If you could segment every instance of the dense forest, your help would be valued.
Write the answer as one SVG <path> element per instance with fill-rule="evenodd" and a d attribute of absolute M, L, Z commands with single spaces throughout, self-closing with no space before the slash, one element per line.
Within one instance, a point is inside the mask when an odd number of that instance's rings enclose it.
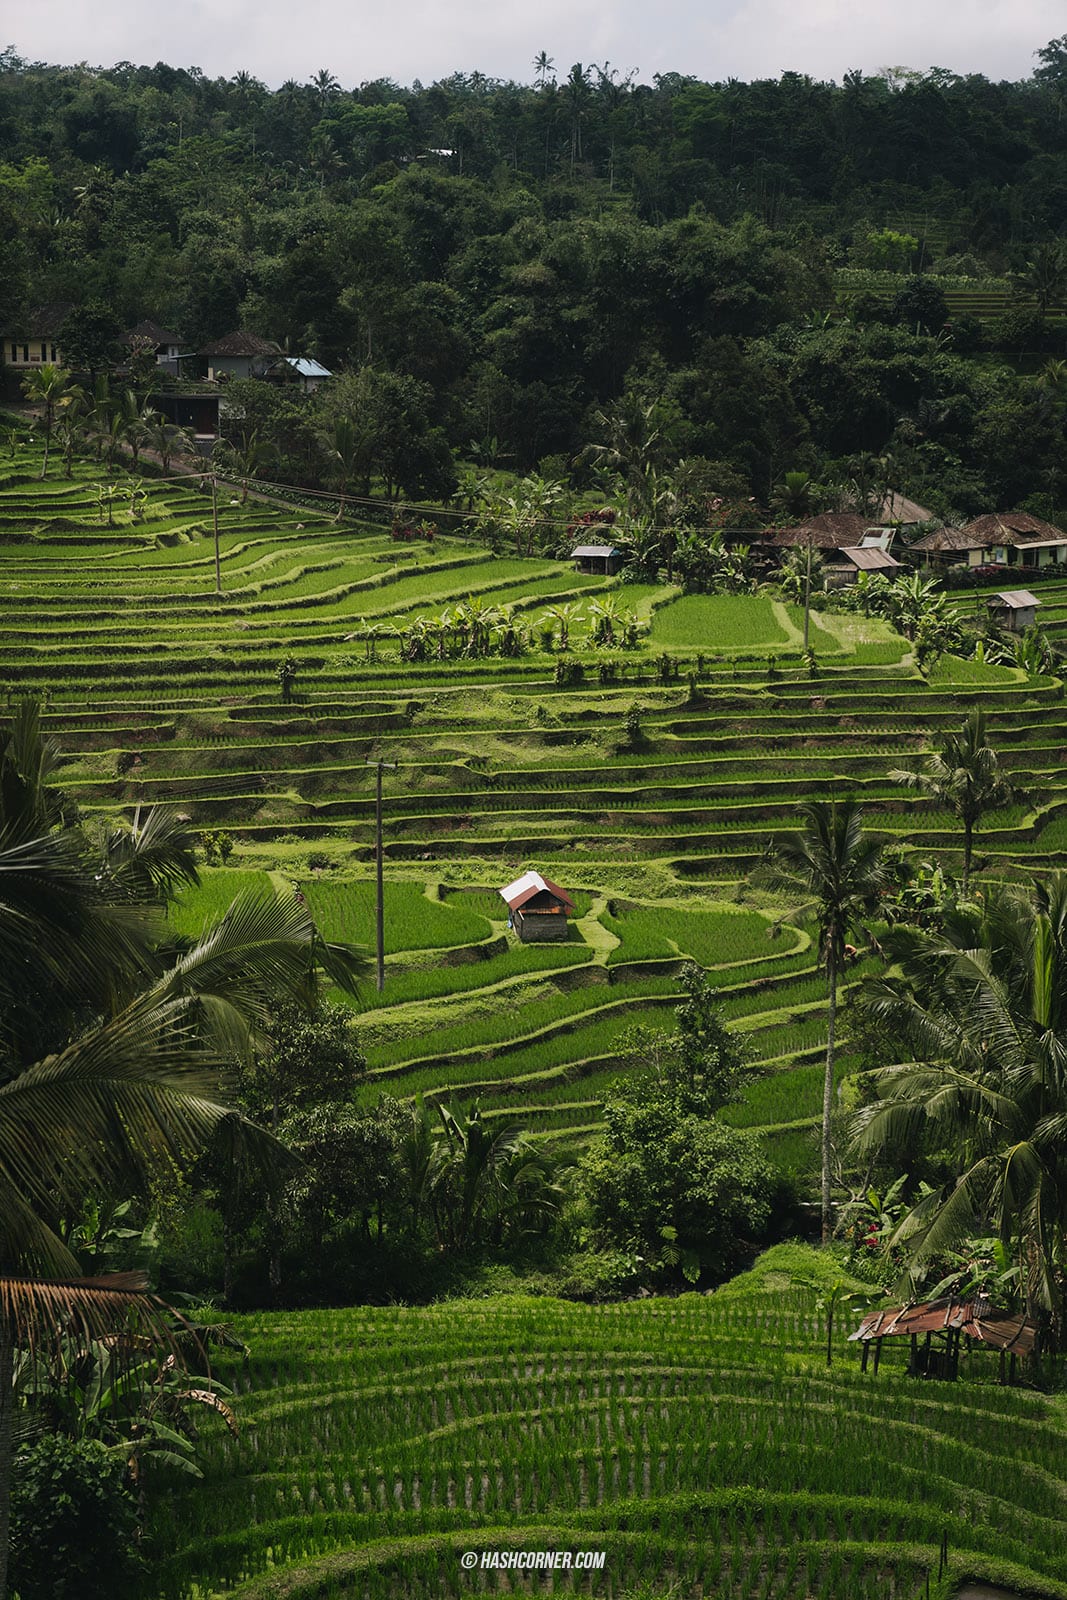
<path fill-rule="evenodd" d="M 70 300 L 96 328 L 117 333 L 148 316 L 179 331 L 187 351 L 243 327 L 351 375 L 311 406 L 280 401 L 256 419 L 257 447 L 278 477 L 328 483 L 337 420 L 375 409 L 404 444 L 403 493 L 441 499 L 455 492 L 462 460 L 565 479 L 606 427 L 655 403 L 657 447 L 665 469 L 696 461 L 727 500 L 765 506 L 790 468 L 830 484 L 848 479 L 857 456 L 889 457 L 896 482 L 945 518 L 1022 504 L 1047 517 L 1064 509 L 1064 325 L 1053 315 L 1067 292 L 1067 35 L 1038 50 L 1029 80 L 1002 84 L 945 70 L 848 75 L 840 86 L 788 72 L 776 81 L 709 83 L 671 72 L 644 84 L 606 64 L 559 69 L 542 54 L 527 85 L 461 74 L 426 87 L 379 80 L 346 90 L 328 70 L 273 91 L 245 72 L 225 81 L 171 66 L 52 67 L 0 53 L 0 323 L 11 327 L 35 305 Z M 946 290 L 996 280 L 1002 289 L 998 315 L 950 310 Z"/>

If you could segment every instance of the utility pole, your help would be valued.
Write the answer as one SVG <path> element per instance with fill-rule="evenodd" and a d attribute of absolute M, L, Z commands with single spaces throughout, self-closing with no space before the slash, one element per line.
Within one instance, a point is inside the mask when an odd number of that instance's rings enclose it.
<path fill-rule="evenodd" d="M 367 760 L 366 765 L 376 767 L 376 975 L 376 985 L 378 992 L 383 991 L 385 983 L 384 950 L 384 894 L 383 871 L 382 780 L 383 768 L 396 769 L 397 763 L 379 759 L 373 761 Z"/>
<path fill-rule="evenodd" d="M 809 529 L 808 531 L 805 594 L 804 625 L 804 649 L 806 653 L 809 646 L 810 606 L 812 559 L 812 537 Z"/>
<path fill-rule="evenodd" d="M 216 586 L 216 593 L 221 595 L 222 591 L 221 578 L 218 514 L 217 493 L 217 478 L 213 475 L 211 481 L 212 507 L 215 564 Z"/>

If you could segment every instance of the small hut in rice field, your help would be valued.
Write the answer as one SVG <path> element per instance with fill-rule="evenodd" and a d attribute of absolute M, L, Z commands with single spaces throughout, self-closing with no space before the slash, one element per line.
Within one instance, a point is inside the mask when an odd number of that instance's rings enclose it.
<path fill-rule="evenodd" d="M 529 871 L 499 891 L 509 910 L 509 925 L 514 928 L 522 942 L 566 941 L 568 935 L 567 917 L 574 915 L 575 905 L 568 893 L 536 871 Z"/>
<path fill-rule="evenodd" d="M 862 1344 L 862 1370 L 866 1372 L 871 1345 L 874 1344 L 874 1369 L 877 1373 L 885 1338 L 906 1338 L 910 1340 L 909 1375 L 920 1377 L 955 1380 L 958 1375 L 962 1340 L 967 1339 L 969 1347 L 984 1346 L 1000 1353 L 1000 1382 L 1015 1382 L 1018 1356 L 1031 1356 L 1038 1347 L 1038 1329 L 1025 1316 L 996 1308 L 985 1295 L 979 1294 L 965 1301 L 950 1298 L 869 1312 L 848 1340 Z"/>

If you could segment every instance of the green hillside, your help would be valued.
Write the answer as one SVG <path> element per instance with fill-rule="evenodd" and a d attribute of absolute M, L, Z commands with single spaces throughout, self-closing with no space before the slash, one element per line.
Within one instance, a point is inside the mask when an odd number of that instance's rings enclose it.
<path fill-rule="evenodd" d="M 94 466 L 80 462 L 73 480 L 37 479 L 37 449 L 21 444 L 0 473 L 0 693 L 34 690 L 46 698 L 45 725 L 69 755 L 63 785 L 89 819 L 157 801 L 177 807 L 198 829 L 230 833 L 235 854 L 180 903 L 177 926 L 193 933 L 266 870 L 301 886 L 326 936 L 372 943 L 373 757 L 399 763 L 385 778 L 387 989 L 364 994 L 359 1025 L 370 1068 L 366 1094 L 478 1097 L 492 1120 L 516 1120 L 557 1145 L 583 1141 L 598 1124 L 604 1090 L 625 1064 L 635 1027 L 671 1027 L 680 962 L 692 958 L 706 969 L 763 1074 L 728 1118 L 763 1131 L 778 1165 L 795 1174 L 811 1170 L 820 1098 L 818 1059 L 825 1045 L 825 992 L 806 929 L 771 934 L 776 908 L 744 892 L 743 880 L 776 833 L 789 830 L 796 797 L 857 792 L 881 830 L 951 864 L 960 848 L 956 824 L 887 778 L 980 702 L 1019 799 L 990 819 L 978 846 L 1005 871 L 1064 860 L 1064 706 L 1059 682 L 947 658 L 925 679 L 886 623 L 850 614 L 813 616 L 818 677 L 803 664 L 800 613 L 771 597 L 696 596 L 578 575 L 563 560 L 498 558 L 458 537 L 400 546 L 383 530 L 223 493 L 220 515 L 221 595 L 216 594 L 210 501 L 191 486 L 147 483 L 102 511 Z M 513 660 L 457 654 L 441 619 L 474 604 L 513 608 L 534 639 L 559 604 L 571 605 L 569 652 L 530 650 Z M 498 886 L 533 865 L 581 893 L 569 943 L 545 949 L 522 948 L 508 931 Z M 637 648 L 593 649 L 590 606 L 599 596 L 641 626 Z M 1042 587 L 1049 633 L 1067 628 L 1067 584 Z M 297 665 L 292 704 L 283 703 L 276 668 L 290 654 Z M 855 1071 L 845 1028 L 839 1072 Z M 414 637 L 425 639 L 424 660 L 404 660 Z M 626 719 L 636 706 L 641 734 L 631 740 Z M 558 684 L 560 665 L 582 681 Z"/>
<path fill-rule="evenodd" d="M 855 1347 L 843 1343 L 851 1318 L 839 1312 L 832 1368 L 825 1364 L 825 1319 L 812 1288 L 828 1270 L 813 1252 L 780 1246 L 750 1275 L 714 1295 L 591 1307 L 518 1297 L 437 1306 L 259 1315 L 236 1324 L 253 1353 L 222 1368 L 240 1394 L 241 1437 L 212 1424 L 204 1439 L 205 1481 L 158 1504 L 150 1534 L 160 1600 L 230 1593 L 248 1600 L 311 1600 L 550 1592 L 731 1597 L 735 1600 L 911 1600 L 948 1593 L 962 1576 L 1001 1579 L 1036 1595 L 1067 1597 L 1064 1527 L 1067 1439 L 1062 1401 L 995 1385 L 995 1356 L 979 1353 L 959 1385 L 917 1384 L 903 1375 L 904 1349 L 886 1354 L 878 1374 L 860 1375 Z M 465 1551 L 539 1550 L 604 1551 L 602 1572 L 529 1575 L 460 1567 Z M 950 1556 L 945 1588 L 937 1583 L 942 1538 Z"/>

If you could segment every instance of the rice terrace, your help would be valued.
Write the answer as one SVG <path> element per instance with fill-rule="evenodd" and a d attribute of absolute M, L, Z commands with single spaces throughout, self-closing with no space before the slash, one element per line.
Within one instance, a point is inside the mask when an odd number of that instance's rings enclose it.
<path fill-rule="evenodd" d="M 924 907 L 963 865 L 960 819 L 899 779 L 979 707 L 1011 795 L 980 821 L 973 869 L 988 886 L 1067 866 L 1066 712 L 1060 668 L 946 653 L 920 665 L 913 642 L 877 616 L 839 609 L 804 606 L 771 593 L 705 594 L 577 570 L 569 559 L 492 553 L 458 521 L 429 539 L 397 540 L 388 525 L 220 481 L 214 508 L 206 479 L 118 476 L 104 504 L 98 464 L 76 459 L 70 477 L 41 476 L 40 446 L 11 418 L 0 468 L 0 689 L 12 718 L 30 694 L 44 735 L 64 753 L 54 780 L 88 831 L 162 807 L 199 841 L 197 875 L 170 898 L 171 933 L 192 945 L 242 896 L 297 899 L 325 941 L 358 946 L 370 958 L 353 993 L 331 992 L 363 1058 L 353 1115 L 389 1104 L 432 1144 L 435 1124 L 464 1150 L 520 1129 L 523 1160 L 564 1186 L 605 1132 L 605 1103 L 675 1037 L 680 1002 L 703 995 L 743 1058 L 742 1085 L 714 1114 L 722 1128 L 750 1133 L 798 1238 L 817 1230 L 829 992 L 811 909 L 760 875 L 807 802 L 859 798 L 867 826 L 919 872 L 899 879 Z M 720 1596 L 744 1600 L 899 1600 L 955 1596 L 966 1579 L 1052 1600 L 1067 1598 L 1067 1415 L 1047 1381 L 1006 1387 L 995 1350 L 973 1341 L 955 1384 L 918 1381 L 914 1339 L 870 1366 L 848 1334 L 885 1290 L 863 1258 L 900 1220 L 889 1197 L 856 1195 L 848 1253 L 777 1242 L 713 1293 L 673 1228 L 663 1228 L 657 1256 L 593 1253 L 583 1239 L 561 1273 L 531 1244 L 472 1266 L 473 1213 L 427 1211 L 458 1268 L 380 1265 L 395 1202 L 384 1181 L 331 1257 L 332 1289 L 262 1233 L 280 1310 L 229 1311 L 211 1362 L 214 1413 L 196 1423 L 197 1478 L 149 1475 L 144 1567 L 128 1592 L 163 1600 L 572 1592 L 621 1597 Z M 852 992 L 886 967 L 884 912 L 851 936 L 835 1021 L 835 1116 L 865 1103 L 878 1050 Z M 183 1190 L 197 1220 L 172 1226 L 169 1282 L 205 1291 L 224 1244 L 198 1191 L 227 1192 L 217 1168 Z M 245 1237 L 224 1266 L 232 1306 L 270 1303 Z M 381 779 L 384 988 L 374 986 L 376 784 Z M 1046 637 L 1067 632 L 1067 578 L 1040 587 Z M 527 931 L 562 884 L 565 904 L 550 937 Z M 633 1291 L 652 1262 L 665 1284 L 673 1261 L 677 1293 Z M 479 634 L 527 641 L 512 653 L 470 648 Z M 500 889 L 534 874 L 513 914 Z M 326 1179 L 308 1201 L 326 1225 Z M 248 1228 L 237 1198 L 225 1229 Z"/>

